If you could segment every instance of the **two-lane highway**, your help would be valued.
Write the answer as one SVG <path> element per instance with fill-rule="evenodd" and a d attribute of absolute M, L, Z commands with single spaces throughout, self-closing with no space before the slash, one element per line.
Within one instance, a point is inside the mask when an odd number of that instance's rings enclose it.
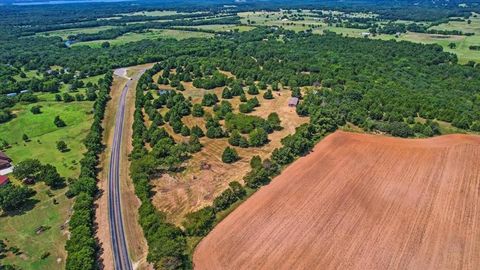
<path fill-rule="evenodd" d="M 109 165 L 108 186 L 108 202 L 109 224 L 110 233 L 112 246 L 112 250 L 115 270 L 133 270 L 132 263 L 129 256 L 127 242 L 125 234 L 122 213 L 122 208 L 120 186 L 120 161 L 122 157 L 121 153 L 122 147 L 122 137 L 124 125 L 126 98 L 128 90 L 144 71 L 142 71 L 132 79 L 128 79 L 126 84 L 122 91 L 116 115 L 113 142 L 111 150 Z M 121 177 L 129 177 L 123 175 Z"/>

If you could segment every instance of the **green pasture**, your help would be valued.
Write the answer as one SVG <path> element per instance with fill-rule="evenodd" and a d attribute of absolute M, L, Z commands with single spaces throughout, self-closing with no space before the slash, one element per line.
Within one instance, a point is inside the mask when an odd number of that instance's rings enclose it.
<path fill-rule="evenodd" d="M 125 43 L 140 41 L 146 39 L 150 39 L 152 40 L 166 38 L 173 38 L 178 40 L 190 38 L 204 38 L 213 37 L 213 34 L 201 32 L 190 31 L 186 31 L 167 29 L 163 30 L 153 29 L 143 33 L 127 33 L 117 38 L 109 40 L 99 40 L 86 42 L 82 42 L 73 44 L 73 46 L 81 46 L 100 47 L 103 42 L 107 41 L 113 46 L 127 44 Z"/>
<path fill-rule="evenodd" d="M 84 34 L 89 34 L 98 33 L 98 32 L 115 28 L 115 26 L 99 26 L 97 27 L 81 28 L 65 29 L 52 31 L 37 33 L 37 35 L 46 36 L 58 36 L 65 40 L 71 35 Z"/>
<path fill-rule="evenodd" d="M 37 192 L 30 203 L 23 209 L 17 213 L 0 216 L 0 239 L 4 240 L 8 247 L 15 247 L 20 250 L 20 254 L 15 255 L 9 252 L 1 262 L 7 264 L 13 264 L 23 269 L 41 270 L 60 269 L 64 269 L 66 255 L 64 249 L 65 243 L 67 239 L 67 232 L 61 226 L 67 221 L 69 214 L 72 201 L 67 199 L 64 194 L 67 189 L 49 191 L 48 187 L 41 182 L 32 187 Z M 46 229 L 43 231 L 37 231 L 42 225 Z M 45 259 L 40 258 L 47 253 L 49 254 Z"/>

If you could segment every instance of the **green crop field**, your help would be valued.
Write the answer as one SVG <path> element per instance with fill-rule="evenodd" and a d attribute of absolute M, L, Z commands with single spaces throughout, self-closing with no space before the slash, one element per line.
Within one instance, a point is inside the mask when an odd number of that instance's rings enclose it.
<path fill-rule="evenodd" d="M 140 41 L 146 39 L 172 38 L 179 40 L 183 39 L 192 38 L 198 38 L 213 37 L 213 34 L 201 32 L 188 31 L 172 30 L 170 29 L 162 30 L 153 29 L 144 33 L 127 33 L 117 38 L 110 40 L 99 40 L 86 42 L 82 42 L 73 44 L 73 46 L 81 46 L 100 47 L 103 42 L 108 41 L 112 46 L 118 45 L 127 44 L 125 43 Z"/>

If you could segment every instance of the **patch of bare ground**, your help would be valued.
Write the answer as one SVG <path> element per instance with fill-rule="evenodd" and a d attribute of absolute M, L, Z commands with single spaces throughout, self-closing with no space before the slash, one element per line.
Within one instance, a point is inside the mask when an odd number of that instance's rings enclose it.
<path fill-rule="evenodd" d="M 402 139 L 373 135 L 348 133 L 339 131 L 327 137 L 316 146 L 311 154 L 296 161 L 270 184 L 261 189 L 235 210 L 218 225 L 198 245 L 193 257 L 195 269 L 432 269 L 477 269 L 480 264 L 480 196 L 479 192 L 480 180 L 480 137 L 469 135 L 449 135 L 427 139 Z"/>
<path fill-rule="evenodd" d="M 274 100 L 265 100 L 263 96 L 264 90 L 257 97 L 262 105 L 250 114 L 265 118 L 272 112 L 278 113 L 284 128 L 269 135 L 270 142 L 262 148 L 236 148 L 241 160 L 233 164 L 226 164 L 221 161 L 223 150 L 229 145 L 227 139 L 217 139 L 201 138 L 201 142 L 204 146 L 201 152 L 195 154 L 186 162 L 184 172 L 172 174 L 165 174 L 161 178 L 150 181 L 154 187 L 153 204 L 160 210 L 166 212 L 169 220 L 178 225 L 187 213 L 198 209 L 212 203 L 214 198 L 227 188 L 229 182 L 234 181 L 243 182 L 242 177 L 248 172 L 250 159 L 255 155 L 259 155 L 263 159 L 268 157 L 275 148 L 281 147 L 280 139 L 295 132 L 295 128 L 304 123 L 308 122 L 308 118 L 301 118 L 296 113 L 295 108 L 288 107 L 288 100 L 290 96 L 290 91 L 274 92 Z M 208 90 L 194 88 L 191 83 L 182 83 L 185 87 L 184 96 L 192 98 L 193 103 L 200 103 L 204 94 L 215 92 L 220 99 L 223 87 Z M 205 131 L 205 121 L 201 118 L 187 116 L 181 120 L 189 127 L 196 125 L 200 126 Z M 178 141 L 188 141 L 188 138 L 174 133 L 169 126 L 165 125 L 166 130 Z M 227 101 L 233 104 L 234 111 L 238 113 L 238 107 L 240 103 L 239 96 Z M 160 89 L 172 89 L 167 86 L 160 84 Z M 202 164 L 208 164 L 210 169 L 202 169 Z M 212 112 L 211 108 L 204 107 L 206 111 Z M 253 96 L 246 95 L 251 99 Z"/>
<path fill-rule="evenodd" d="M 123 139 L 122 147 L 120 179 L 121 179 L 120 187 L 122 196 L 122 208 L 124 220 L 125 231 L 129 248 L 129 255 L 134 263 L 135 269 L 148 269 L 149 265 L 145 261 L 148 249 L 146 241 L 143 236 L 143 232 L 138 222 L 138 210 L 140 203 L 134 192 L 133 184 L 129 177 L 129 166 L 128 155 L 131 150 L 131 140 L 132 132 L 131 128 L 133 120 L 135 91 L 136 85 L 135 77 L 142 71 L 153 66 L 151 64 L 137 66 L 120 69 L 115 72 L 114 79 L 110 94 L 112 98 L 107 105 L 106 114 L 104 122 L 104 141 L 106 148 L 104 153 L 101 158 L 101 164 L 104 164 L 99 180 L 100 197 L 97 201 L 96 217 L 98 225 L 98 230 L 97 234 L 102 252 L 101 257 L 104 269 L 113 269 L 113 261 L 108 219 L 108 174 L 109 162 L 114 131 L 116 113 L 121 93 L 128 80 L 128 77 L 133 77 L 134 81 L 131 86 L 127 95 Z"/>

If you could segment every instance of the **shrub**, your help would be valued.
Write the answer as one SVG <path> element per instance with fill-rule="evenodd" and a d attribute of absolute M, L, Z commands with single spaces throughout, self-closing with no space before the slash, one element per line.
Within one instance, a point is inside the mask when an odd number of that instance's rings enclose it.
<path fill-rule="evenodd" d="M 228 164 L 236 162 L 239 158 L 238 154 L 235 149 L 230 147 L 226 147 L 224 151 L 223 152 L 222 156 L 222 160 L 224 163 L 228 163 Z"/>

